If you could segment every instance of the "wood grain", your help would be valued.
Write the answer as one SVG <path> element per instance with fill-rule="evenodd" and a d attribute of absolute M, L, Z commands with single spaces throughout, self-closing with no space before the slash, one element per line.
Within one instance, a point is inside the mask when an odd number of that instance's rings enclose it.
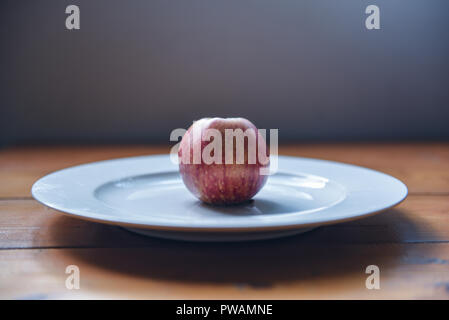
<path fill-rule="evenodd" d="M 311 144 L 280 146 L 280 154 L 326 159 L 364 166 L 391 174 L 406 183 L 410 193 L 441 193 L 449 194 L 449 143 L 383 143 L 379 144 L 367 143 L 349 144 Z M 170 152 L 170 146 L 122 146 L 87 146 L 54 147 L 31 147 L 13 148 L 0 150 L 0 198 L 11 198 L 30 197 L 30 190 L 33 183 L 42 176 L 56 170 L 88 162 L 123 157 L 164 153 Z"/>
<path fill-rule="evenodd" d="M 113 158 L 169 152 L 169 147 L 126 146 L 78 147 L 74 146 L 54 147 L 26 147 L 0 150 L 0 271 L 0 298 L 16 299 L 81 298 L 227 299 L 327 299 L 379 299 L 449 299 L 449 143 L 352 143 L 348 144 L 310 144 L 283 146 L 279 151 L 283 154 L 326 159 L 361 165 L 391 174 L 404 181 L 409 186 L 410 196 L 397 207 L 366 219 L 319 228 L 302 235 L 273 240 L 242 243 L 187 243 L 142 237 L 116 227 L 69 218 L 41 205 L 30 197 L 31 184 L 40 177 L 55 170 L 87 162 Z M 381 290 L 367 290 L 365 268 L 372 264 L 379 265 L 381 272 Z M 78 265 L 81 273 L 81 290 L 69 290 L 65 288 L 67 265 Z"/>
<path fill-rule="evenodd" d="M 91 298 L 209 299 L 366 299 L 449 299 L 449 244 L 379 244 L 341 245 L 329 243 L 318 245 L 301 245 L 288 239 L 283 239 L 262 244 L 246 243 L 238 245 L 224 244 L 211 246 L 199 244 L 187 247 L 175 245 L 147 248 L 57 249 L 35 250 L 0 250 L 0 279 L 1 283 L 0 298 L 30 299 Z M 367 276 L 365 272 L 367 265 L 377 265 L 380 269 L 380 290 L 369 290 L 364 286 Z M 80 290 L 65 289 L 66 268 L 70 265 L 77 265 L 80 271 Z"/>

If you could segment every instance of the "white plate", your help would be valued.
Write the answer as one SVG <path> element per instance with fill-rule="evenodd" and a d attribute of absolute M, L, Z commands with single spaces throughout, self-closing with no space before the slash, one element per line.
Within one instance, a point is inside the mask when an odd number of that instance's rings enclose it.
<path fill-rule="evenodd" d="M 351 165 L 321 160 L 279 156 L 279 172 L 269 177 L 266 185 L 248 204 L 226 207 L 216 207 L 204 204 L 191 195 L 184 185 L 179 175 L 177 166 L 172 163 L 168 155 L 156 155 L 103 161 L 73 167 L 55 172 L 40 179 L 32 186 L 32 193 L 35 199 L 49 207 L 78 218 L 121 226 L 142 234 L 172 239 L 196 241 L 236 241 L 272 238 L 304 232 L 318 226 L 361 218 L 389 208 L 401 202 L 407 196 L 407 188 L 402 182 L 391 176 L 372 170 Z"/>

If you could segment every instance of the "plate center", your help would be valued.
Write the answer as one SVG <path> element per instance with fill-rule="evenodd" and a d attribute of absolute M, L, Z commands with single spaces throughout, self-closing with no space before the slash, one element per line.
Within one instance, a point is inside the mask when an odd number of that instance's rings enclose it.
<path fill-rule="evenodd" d="M 217 207 L 205 204 L 198 200 L 186 189 L 178 172 L 174 171 L 154 174 L 140 175 L 106 183 L 95 190 L 95 197 L 109 206 L 119 209 L 125 214 L 142 219 L 146 217 L 165 219 L 180 222 L 190 222 L 194 219 L 200 219 L 206 224 L 225 219 L 237 220 L 249 217 L 260 219 L 268 219 L 273 215 L 305 214 L 312 213 L 337 204 L 345 198 L 345 190 L 341 185 L 324 178 L 303 174 L 278 173 L 269 177 L 266 186 L 250 201 L 241 205 Z"/>

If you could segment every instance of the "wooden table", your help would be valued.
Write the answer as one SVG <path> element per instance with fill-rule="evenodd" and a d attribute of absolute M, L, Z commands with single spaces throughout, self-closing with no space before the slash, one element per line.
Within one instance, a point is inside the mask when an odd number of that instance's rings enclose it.
<path fill-rule="evenodd" d="M 40 177 L 57 169 L 92 161 L 121 157 L 169 152 L 169 147 L 122 146 L 84 147 L 29 147 L 0 149 L 0 298 L 28 299 L 77 298 L 223 299 L 297 299 L 322 298 L 345 299 L 399 298 L 404 299 L 426 298 L 449 299 L 449 143 L 361 143 L 357 144 L 307 144 L 281 147 L 281 154 L 321 158 L 356 164 L 383 171 L 402 180 L 409 187 L 409 196 L 402 204 L 379 215 L 357 221 L 319 228 L 303 235 L 268 241 L 224 244 L 188 243 L 148 238 L 134 234 L 117 227 L 78 220 L 64 216 L 37 203 L 30 195 L 31 184 Z M 380 269 L 380 290 L 367 290 L 365 267 L 376 264 Z M 80 270 L 80 290 L 68 290 L 64 284 L 68 276 L 65 272 L 68 265 L 77 265 Z"/>

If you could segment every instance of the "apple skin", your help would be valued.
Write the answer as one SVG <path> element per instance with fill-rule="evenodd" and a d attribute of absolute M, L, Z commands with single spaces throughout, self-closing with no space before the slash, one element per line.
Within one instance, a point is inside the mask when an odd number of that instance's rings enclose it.
<path fill-rule="evenodd" d="M 255 130 L 256 136 L 256 142 L 265 144 L 265 150 L 267 150 L 265 139 L 258 132 L 257 128 L 249 120 L 242 118 L 205 118 L 194 122 L 183 137 L 181 141 L 178 153 L 179 163 L 179 170 L 184 183 L 189 191 L 200 200 L 206 203 L 216 205 L 226 205 L 242 203 L 249 200 L 263 187 L 267 180 L 268 175 L 260 175 L 260 169 L 269 167 L 269 163 L 264 165 L 260 163 L 259 158 L 254 165 L 248 163 L 248 144 L 245 138 L 245 148 L 244 153 L 245 159 L 243 164 L 225 164 L 225 129 L 241 129 L 244 131 L 249 128 Z M 193 164 L 193 152 L 195 144 L 203 154 L 203 150 L 211 141 L 202 141 L 201 137 L 206 129 L 215 129 L 221 132 L 222 140 L 222 159 L 221 164 L 214 163 L 208 164 L 201 161 L 201 164 Z M 190 153 L 190 163 L 183 163 L 182 156 L 184 150 Z M 201 136 L 195 137 L 192 130 L 195 127 L 201 130 Z M 233 152 L 235 158 L 236 152 L 236 144 L 234 140 Z"/>

